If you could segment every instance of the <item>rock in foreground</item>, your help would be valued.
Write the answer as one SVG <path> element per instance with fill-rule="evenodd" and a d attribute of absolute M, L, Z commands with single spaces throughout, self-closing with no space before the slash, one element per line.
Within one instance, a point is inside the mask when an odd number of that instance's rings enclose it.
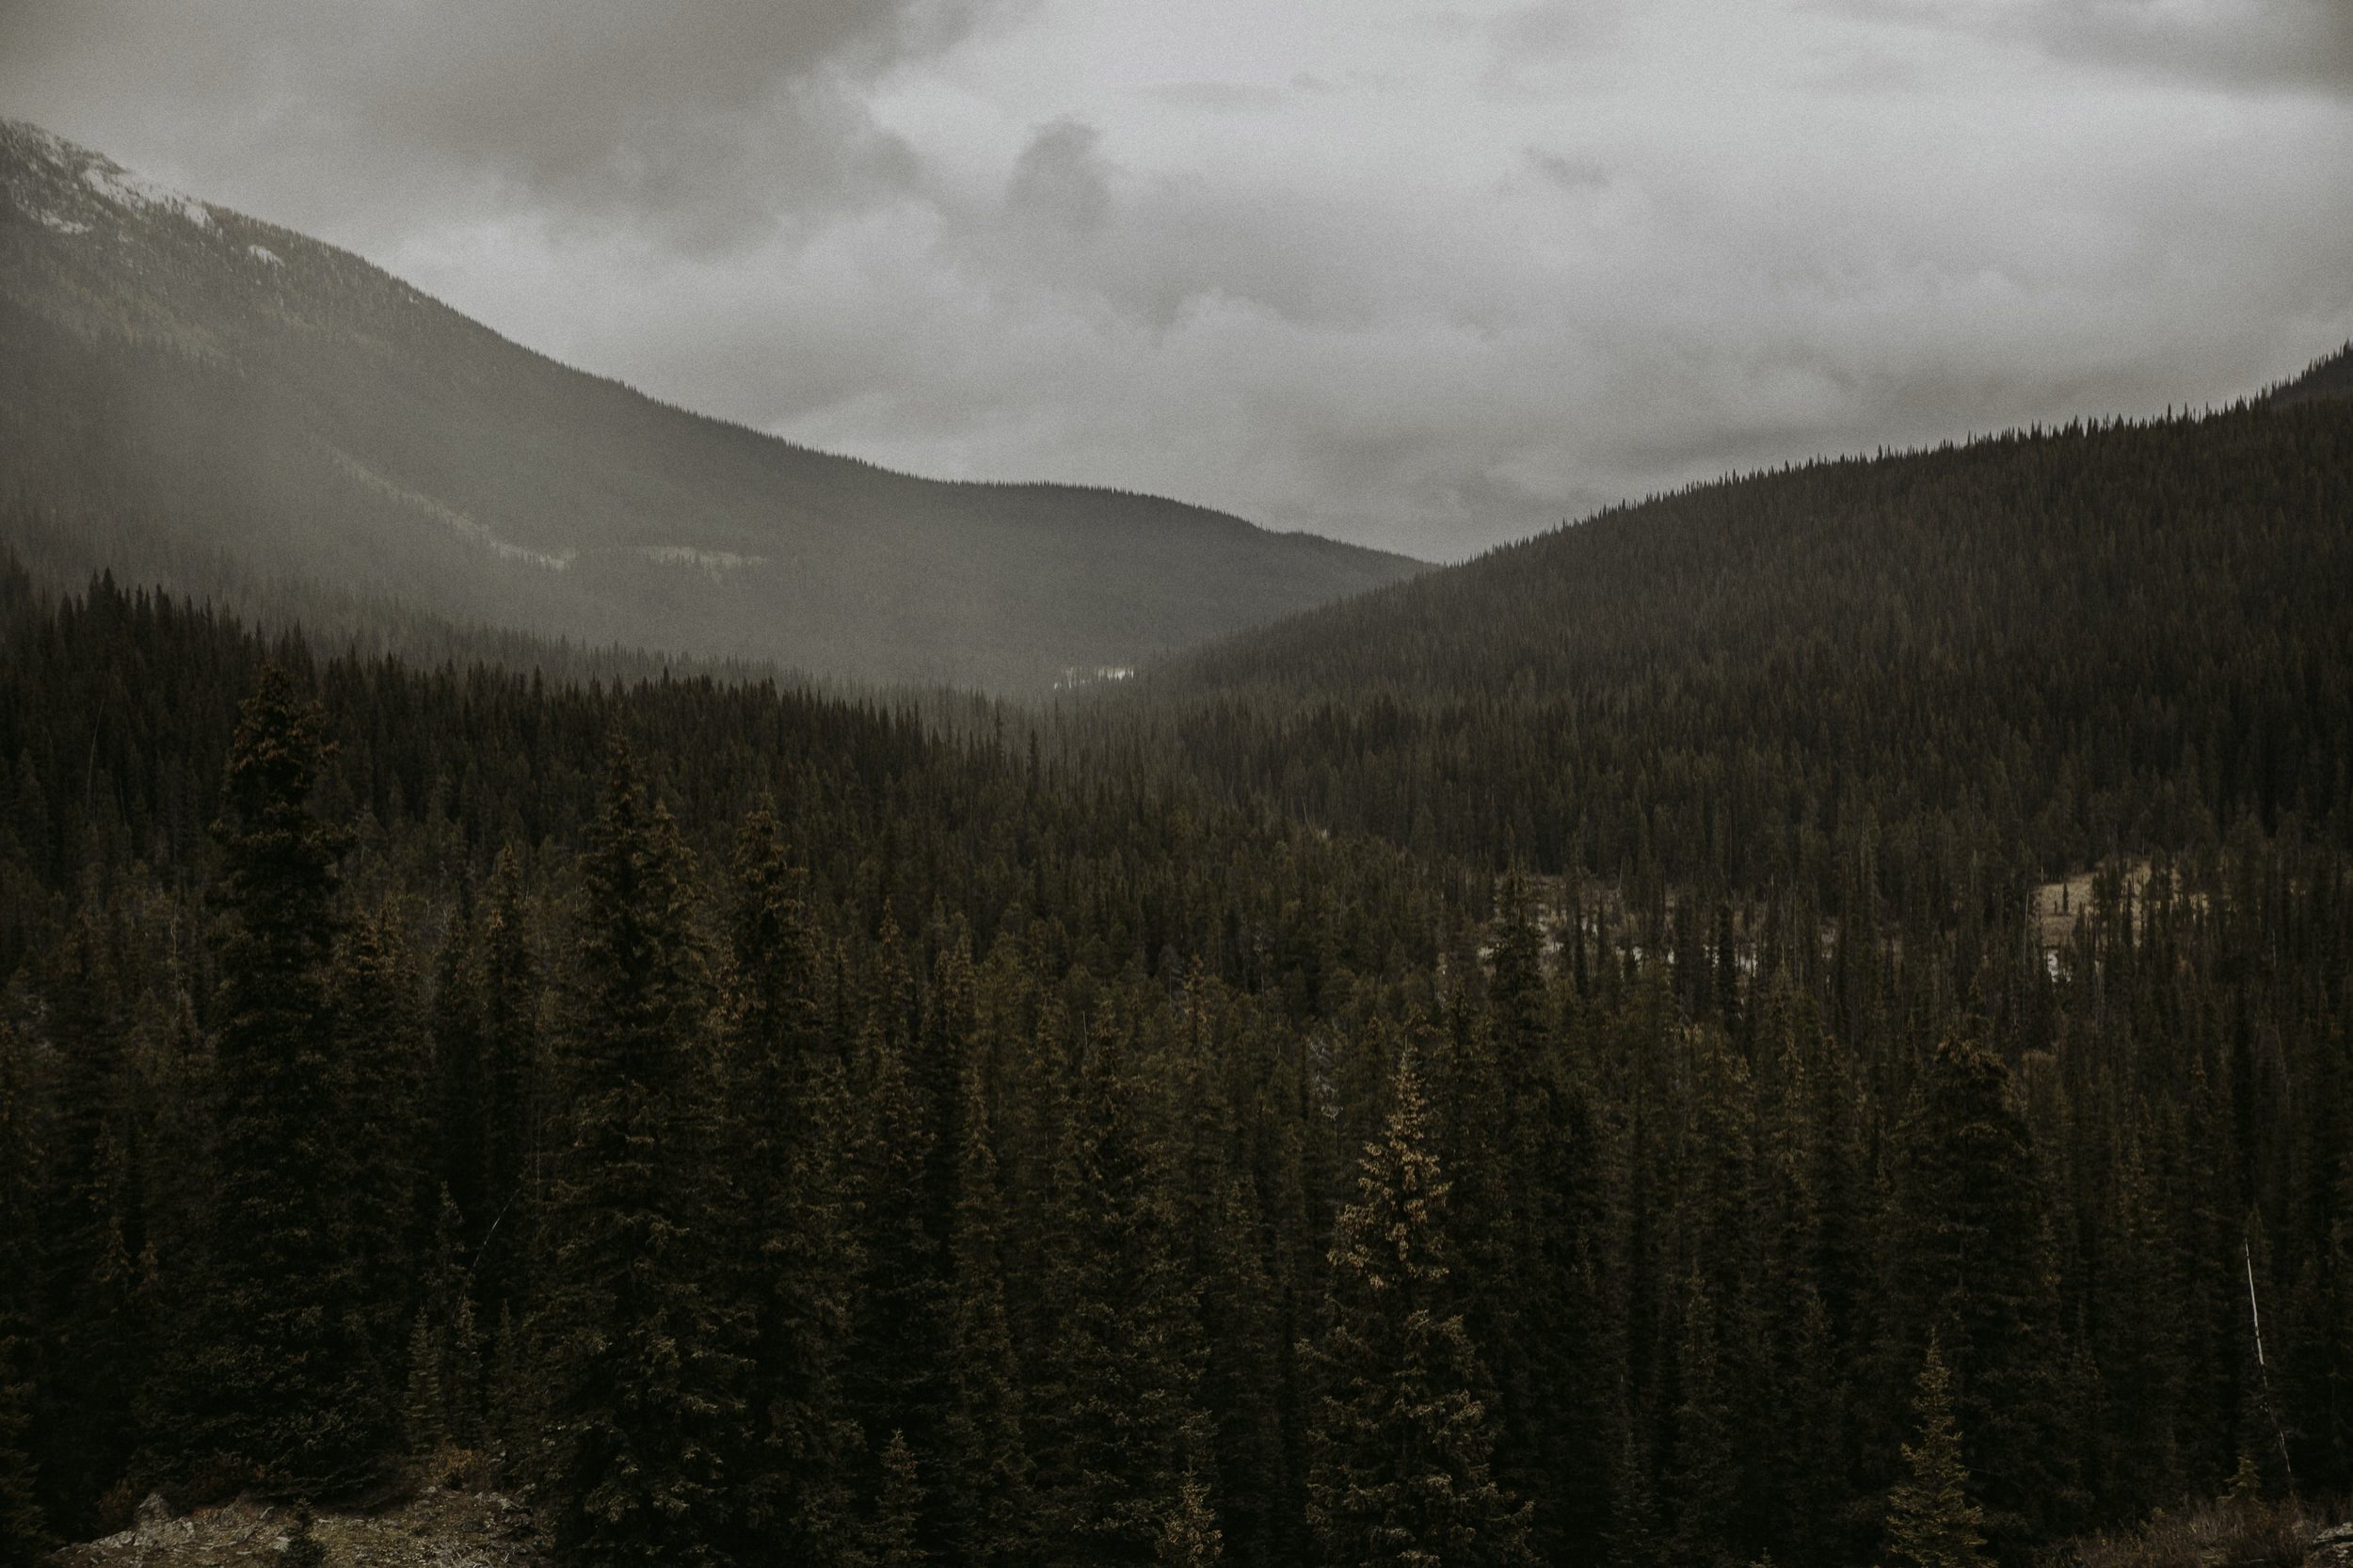
<path fill-rule="evenodd" d="M 433 1488 L 398 1506 L 369 1513 L 319 1513 L 312 1519 L 312 1535 L 323 1549 L 325 1568 L 544 1568 L 551 1559 L 527 1510 L 504 1494 Z M 63 1549 L 52 1560 L 62 1568 L 281 1568 L 299 1521 L 295 1508 L 248 1498 L 175 1516 L 164 1499 L 152 1496 L 140 1506 L 132 1528 L 108 1537 Z"/>

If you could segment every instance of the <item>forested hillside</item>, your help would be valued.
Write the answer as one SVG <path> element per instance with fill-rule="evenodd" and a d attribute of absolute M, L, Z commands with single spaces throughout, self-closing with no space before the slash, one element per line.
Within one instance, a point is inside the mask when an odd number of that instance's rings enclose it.
<path fill-rule="evenodd" d="M 2267 392 L 2266 400 L 2275 403 L 2293 403 L 2332 398 L 2353 397 L 2353 343 L 2314 362 L 2305 372 Z"/>
<path fill-rule="evenodd" d="M 2017 885 L 2122 856 L 2210 848 L 2242 824 L 2269 835 L 2292 823 L 2345 844 L 2353 751 L 2353 399 L 2326 399 L 2174 420 L 2015 434 L 1915 454 L 1826 462 L 1714 484 L 1610 511 L 1447 571 L 1227 641 L 1159 677 L 1162 718 L 1204 774 L 1314 821 L 1366 830 L 1419 851 L 1646 885 L 1839 901 L 1841 880 L 1857 878 L 1906 920 L 1947 928 L 1964 903 L 2011 899 Z"/>
<path fill-rule="evenodd" d="M 0 502 L 19 557 L 70 575 L 108 568 L 204 593 L 306 590 L 463 623 L 794 667 L 823 675 L 1043 692 L 1067 670 L 1123 665 L 1410 574 L 1417 563 L 1149 496 L 1056 486 L 959 484 L 915 479 L 685 412 L 527 352 L 344 251 L 157 186 L 32 126 L 0 121 Z"/>
<path fill-rule="evenodd" d="M 120 1527 L 140 1496 L 366 1499 L 415 1480 L 489 1472 L 526 1491 L 566 1563 L 1622 1565 L 2024 1563 L 2062 1537 L 2222 1492 L 2341 1496 L 2353 1481 L 2353 864 L 2346 852 L 2345 408 L 2314 405 L 1810 469 L 1675 496 L 1222 649 L 1181 672 L 1057 710 L 893 706 L 697 678 L 598 684 L 313 650 L 110 580 L 62 604 L 8 578 L 0 601 L 0 1227 L 25 1262 L 0 1276 L 0 1537 L 8 1552 Z"/>

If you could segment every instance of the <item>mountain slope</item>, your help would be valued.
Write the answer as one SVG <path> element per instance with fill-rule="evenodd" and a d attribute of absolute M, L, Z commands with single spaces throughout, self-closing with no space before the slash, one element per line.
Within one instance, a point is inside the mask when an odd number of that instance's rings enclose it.
<path fill-rule="evenodd" d="M 784 663 L 846 676 L 1036 688 L 1068 667 L 1122 664 L 1409 575 L 1417 563 L 1157 498 L 1066 487 L 960 484 L 915 479 L 688 413 L 526 351 L 345 252 L 136 179 L 104 159 L 25 124 L 0 125 L 0 492 L 72 528 L 98 527 L 138 558 L 88 562 L 187 577 L 208 560 L 413 604 L 445 616 L 583 638 Z"/>
<path fill-rule="evenodd" d="M 2264 401 L 2279 405 L 2353 396 L 2353 344 L 2347 344 L 2333 354 L 2318 360 L 2299 375 L 2266 392 Z"/>
<path fill-rule="evenodd" d="M 1956 878 L 1954 824 L 1992 824 L 2014 872 L 2088 865 L 2109 854 L 2208 844 L 2246 821 L 2353 834 L 2353 400 L 2240 406 L 2205 418 L 2023 434 L 1875 460 L 1829 461 L 1712 485 L 1625 507 L 1395 587 L 1228 640 L 1153 676 L 1146 693 L 1170 706 L 1195 759 L 1240 792 L 1267 790 L 1292 812 L 1437 851 L 1752 889 L 1865 874 L 1937 888 Z"/>

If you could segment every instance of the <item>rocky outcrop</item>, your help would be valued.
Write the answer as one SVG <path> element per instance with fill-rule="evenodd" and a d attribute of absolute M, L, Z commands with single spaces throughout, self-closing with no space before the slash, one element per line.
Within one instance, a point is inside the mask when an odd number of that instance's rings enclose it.
<path fill-rule="evenodd" d="M 404 1503 L 371 1513 L 318 1513 L 312 1520 L 312 1535 L 324 1549 L 326 1568 L 546 1568 L 550 1556 L 529 1512 L 504 1494 L 434 1488 Z M 52 1560 L 57 1568 L 280 1568 L 299 1521 L 294 1508 L 248 1498 L 180 1515 L 160 1496 L 151 1495 L 137 1509 L 131 1527 L 111 1536 L 63 1549 Z"/>

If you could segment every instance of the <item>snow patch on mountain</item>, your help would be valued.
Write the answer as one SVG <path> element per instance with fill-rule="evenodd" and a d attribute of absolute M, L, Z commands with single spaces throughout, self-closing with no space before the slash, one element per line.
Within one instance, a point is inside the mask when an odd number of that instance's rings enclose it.
<path fill-rule="evenodd" d="M 201 229 L 212 229 L 214 221 L 208 209 L 195 198 L 168 185 L 103 162 L 92 162 L 82 170 L 82 182 L 104 199 L 118 206 L 175 215 Z"/>
<path fill-rule="evenodd" d="M 630 547 L 629 552 L 662 565 L 676 566 L 700 570 L 716 582 L 728 572 L 765 565 L 768 557 L 718 551 L 710 551 L 680 545 Z"/>
<path fill-rule="evenodd" d="M 424 494 L 407 488 L 373 470 L 338 448 L 321 443 L 338 467 L 367 488 L 434 520 L 470 544 L 501 560 L 512 561 L 554 572 L 567 570 L 577 557 L 577 552 L 568 548 L 547 552 L 499 539 L 487 525 Z"/>

